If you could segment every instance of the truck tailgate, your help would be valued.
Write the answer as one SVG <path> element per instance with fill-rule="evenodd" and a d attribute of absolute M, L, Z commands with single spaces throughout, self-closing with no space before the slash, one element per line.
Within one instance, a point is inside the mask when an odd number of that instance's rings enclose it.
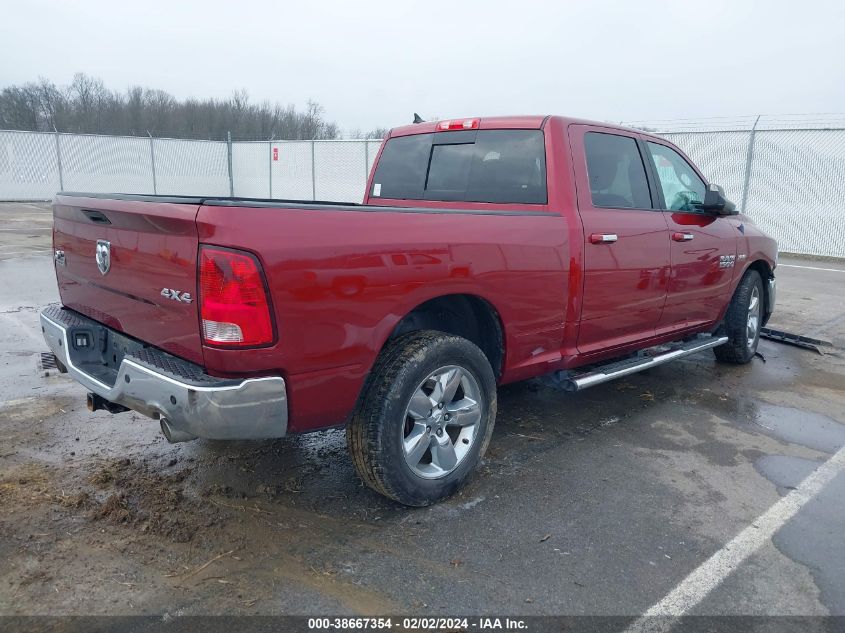
<path fill-rule="evenodd" d="M 198 241 L 196 223 L 199 201 L 188 199 L 139 201 L 59 195 L 54 204 L 54 249 L 64 254 L 57 253 L 56 271 L 60 296 L 64 305 L 121 332 L 200 365 L 203 359 L 197 312 L 197 261 Z M 101 252 L 100 263 L 97 257 L 98 243 Z"/>

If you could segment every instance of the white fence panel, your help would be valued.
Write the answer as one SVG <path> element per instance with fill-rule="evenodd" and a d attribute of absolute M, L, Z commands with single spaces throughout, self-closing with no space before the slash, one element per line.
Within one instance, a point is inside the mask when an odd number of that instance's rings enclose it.
<path fill-rule="evenodd" d="M 156 181 L 158 194 L 173 195 L 221 196 L 229 196 L 229 186 L 227 145 L 223 142 L 165 139 L 155 139 L 154 145 L 155 149 Z"/>
<path fill-rule="evenodd" d="M 104 136 L 59 134 L 59 142 L 64 190 L 100 193 L 130 193 L 153 194 L 153 181 L 150 146 L 149 139 L 130 137 L 112 137 Z"/>
<path fill-rule="evenodd" d="M 308 141 L 273 141 L 272 146 L 272 198 L 294 200 L 313 200 L 312 142 Z"/>
<path fill-rule="evenodd" d="M 264 198 L 271 197 L 270 186 L 270 170 L 271 166 L 270 147 L 269 142 L 234 142 L 232 146 L 233 160 L 233 183 L 234 195 L 241 197 Z"/>
<path fill-rule="evenodd" d="M 330 141 L 315 141 L 316 200 L 361 203 L 364 194 L 365 180 L 369 167 L 366 155 L 365 144 L 360 142 Z"/>
<path fill-rule="evenodd" d="M 746 213 L 755 219 L 762 229 L 777 237 L 781 251 L 827 256 L 845 257 L 845 149 L 845 130 L 764 130 L 756 132 L 746 208 Z"/>
<path fill-rule="evenodd" d="M 25 200 L 50 199 L 61 188 L 56 153 L 56 136 L 52 134 L 43 134 L 26 132 L 0 131 L 0 200 Z"/>

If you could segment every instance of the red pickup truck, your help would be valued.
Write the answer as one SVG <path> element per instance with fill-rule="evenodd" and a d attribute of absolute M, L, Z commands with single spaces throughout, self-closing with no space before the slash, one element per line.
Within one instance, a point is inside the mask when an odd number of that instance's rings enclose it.
<path fill-rule="evenodd" d="M 547 375 L 569 390 L 578 390 L 708 348 L 722 361 L 747 364 L 756 351 L 760 329 L 774 309 L 777 247 L 669 142 L 637 130 L 552 115 L 451 120 L 416 124 L 392 130 L 380 149 L 363 204 L 248 199 L 59 193 L 54 204 L 55 267 L 62 304 L 41 313 L 43 333 L 60 366 L 87 389 L 89 409 L 117 412 L 132 409 L 159 420 L 168 440 L 269 438 L 345 425 L 352 459 L 365 484 L 406 505 L 426 505 L 452 494 L 474 469 L 490 441 L 496 416 L 496 385 Z"/>

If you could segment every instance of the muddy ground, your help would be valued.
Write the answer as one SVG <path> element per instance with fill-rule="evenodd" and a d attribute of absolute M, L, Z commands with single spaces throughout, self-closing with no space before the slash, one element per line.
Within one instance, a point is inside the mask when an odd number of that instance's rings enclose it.
<path fill-rule="evenodd" d="M 0 614 L 373 614 L 388 613 L 641 614 L 845 444 L 845 264 L 782 259 L 779 304 L 771 325 L 830 340 L 837 346 L 822 355 L 763 341 L 760 359 L 745 367 L 719 365 L 709 352 L 571 396 L 531 382 L 502 388 L 496 432 L 483 466 L 460 495 L 427 510 L 396 506 L 361 485 L 346 454 L 342 430 L 272 441 L 166 443 L 155 422 L 133 413 L 87 412 L 83 389 L 61 374 L 36 371 L 36 356 L 45 349 L 36 319 L 40 308 L 58 299 L 49 254 L 49 216 L 45 205 L 0 205 L 0 238 Z M 692 611 L 704 614 L 845 614 L 845 476 L 841 472 Z"/>

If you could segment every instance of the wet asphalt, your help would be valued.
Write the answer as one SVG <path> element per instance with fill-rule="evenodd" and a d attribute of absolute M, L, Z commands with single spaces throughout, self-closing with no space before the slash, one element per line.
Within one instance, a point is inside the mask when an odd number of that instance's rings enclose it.
<path fill-rule="evenodd" d="M 481 469 L 459 495 L 434 507 L 412 510 L 397 505 L 362 487 L 346 454 L 343 432 L 336 430 L 266 442 L 194 442 L 169 446 L 153 421 L 134 414 L 88 413 L 83 389 L 64 376 L 36 372 L 36 355 L 45 349 L 36 319 L 40 308 L 58 299 L 49 256 L 49 232 L 23 230 L 0 235 L 0 557 L 0 614 L 278 613 L 293 614 L 355 613 L 636 615 L 644 612 L 845 444 L 845 264 L 781 258 L 778 304 L 771 326 L 832 341 L 824 356 L 763 340 L 759 358 L 743 368 L 718 364 L 708 352 L 575 394 L 565 394 L 531 381 L 501 388 L 496 432 Z M 845 615 L 845 474 L 840 473 L 691 611 L 696 614 Z M 3 226 L 30 227 L 19 215 L 39 213 L 37 204 L 20 211 L 2 204 Z M 119 499 L 120 515 L 103 511 L 112 495 Z"/>

